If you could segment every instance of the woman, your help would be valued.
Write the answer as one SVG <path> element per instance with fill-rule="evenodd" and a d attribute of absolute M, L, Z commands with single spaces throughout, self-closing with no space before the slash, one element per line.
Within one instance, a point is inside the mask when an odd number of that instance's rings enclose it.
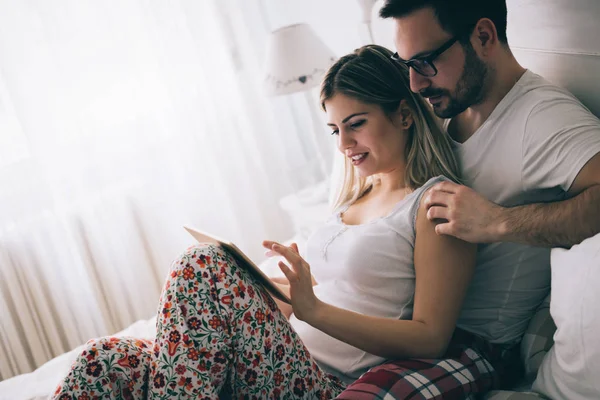
<path fill-rule="evenodd" d="M 289 247 L 267 240 L 263 244 L 268 250 L 287 259 L 279 264 L 288 281 L 281 286 L 290 293 L 293 305 L 278 304 L 225 252 L 213 246 L 192 246 L 174 262 L 160 299 L 156 341 L 150 342 L 131 339 L 106 338 L 90 342 L 56 392 L 55 398 L 108 397 L 167 399 L 172 398 L 334 398 L 360 374 L 387 359 L 441 357 L 448 346 L 475 263 L 475 247 L 451 237 L 436 235 L 434 223 L 428 221 L 422 199 L 425 192 L 435 183 L 448 178 L 457 180 L 457 165 L 448 142 L 424 101 L 410 92 L 407 67 L 393 61 L 389 50 L 372 44 L 340 59 L 328 72 L 321 89 L 322 104 L 346 167 L 334 214 L 309 240 L 306 260 L 299 255 L 296 245 Z"/>

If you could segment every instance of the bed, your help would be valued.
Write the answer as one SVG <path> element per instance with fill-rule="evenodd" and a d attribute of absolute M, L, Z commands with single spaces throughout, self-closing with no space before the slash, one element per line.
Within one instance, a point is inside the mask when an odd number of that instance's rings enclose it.
<path fill-rule="evenodd" d="M 552 81 L 569 89 L 585 103 L 596 115 L 600 115 L 600 80 L 596 79 L 600 70 L 600 28 L 595 22 L 594 16 L 600 14 L 600 4 L 595 0 L 580 0 L 576 2 L 569 0 L 507 0 L 509 11 L 509 41 L 516 56 L 522 64 Z M 65 375 L 81 346 L 48 362 L 33 372 L 0 382 L 0 400 L 45 399 L 51 394 L 61 377 Z M 549 313 L 549 299 L 540 308 L 532 320 L 522 343 L 523 357 L 528 377 L 522 389 L 527 391 L 546 352 L 551 348 L 555 328 Z M 153 339 L 155 331 L 155 318 L 136 322 L 114 336 L 133 336 Z M 393 49 L 390 21 L 373 20 L 372 29 L 375 41 Z M 536 398 L 533 394 L 510 392 L 493 392 L 486 397 L 495 400 L 509 399 L 514 400 Z M 262 265 L 267 272 L 276 271 L 273 264 Z M 382 3 L 378 2 L 374 7 L 374 15 Z M 320 209 L 326 209 L 326 199 L 322 199 L 325 203 L 319 205 Z M 305 233 L 295 239 L 301 241 L 306 237 Z"/>

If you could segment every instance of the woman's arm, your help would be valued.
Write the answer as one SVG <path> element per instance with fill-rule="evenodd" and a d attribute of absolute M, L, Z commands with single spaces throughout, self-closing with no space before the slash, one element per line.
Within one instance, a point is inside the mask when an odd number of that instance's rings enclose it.
<path fill-rule="evenodd" d="M 309 268 L 308 263 L 300 264 L 296 258 L 284 249 L 278 248 L 293 266 L 294 271 L 279 264 L 291 283 L 290 290 L 296 316 L 329 335 L 365 351 L 388 359 L 407 358 L 437 358 L 444 354 L 453 333 L 463 300 L 475 266 L 476 246 L 454 238 L 435 234 L 435 223 L 427 220 L 425 207 L 421 204 L 417 217 L 414 259 L 416 275 L 413 320 L 401 320 L 367 316 L 332 306 L 319 301 L 307 287 Z"/>

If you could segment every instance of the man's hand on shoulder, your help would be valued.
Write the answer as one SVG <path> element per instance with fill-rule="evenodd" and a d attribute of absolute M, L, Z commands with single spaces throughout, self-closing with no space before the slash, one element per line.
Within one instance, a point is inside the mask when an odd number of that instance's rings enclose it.
<path fill-rule="evenodd" d="M 504 220 L 503 216 L 504 208 L 488 200 L 470 188 L 451 182 L 441 182 L 432 187 L 426 195 L 425 204 L 427 211 L 427 219 L 438 222 L 436 229 L 436 234 L 450 235 L 471 243 L 488 243 L 501 241 Z"/>

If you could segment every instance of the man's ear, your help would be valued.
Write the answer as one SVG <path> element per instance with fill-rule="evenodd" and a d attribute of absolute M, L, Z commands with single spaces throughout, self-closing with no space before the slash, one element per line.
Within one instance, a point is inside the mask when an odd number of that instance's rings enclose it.
<path fill-rule="evenodd" d="M 477 53 L 483 56 L 487 56 L 494 47 L 499 43 L 497 31 L 494 22 L 487 18 L 483 18 L 478 21 L 471 36 L 471 42 Z"/>
<path fill-rule="evenodd" d="M 404 129 L 410 128 L 414 122 L 413 113 L 406 100 L 404 99 L 401 101 L 397 111 L 397 117 L 401 127 Z"/>

